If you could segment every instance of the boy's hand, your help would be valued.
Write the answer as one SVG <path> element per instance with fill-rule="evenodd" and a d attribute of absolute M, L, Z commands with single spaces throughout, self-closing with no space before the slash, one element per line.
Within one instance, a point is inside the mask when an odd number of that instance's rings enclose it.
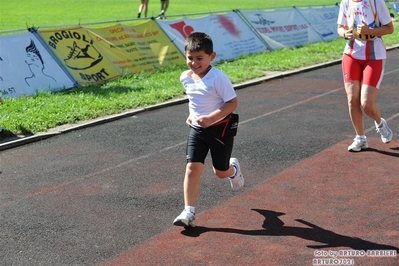
<path fill-rule="evenodd" d="M 188 117 L 186 121 L 186 123 L 189 127 L 192 126 L 192 120 Z"/>
<path fill-rule="evenodd" d="M 209 127 L 212 123 L 213 122 L 209 117 L 205 116 L 203 116 L 199 117 L 196 121 L 201 127 L 205 128 Z"/>

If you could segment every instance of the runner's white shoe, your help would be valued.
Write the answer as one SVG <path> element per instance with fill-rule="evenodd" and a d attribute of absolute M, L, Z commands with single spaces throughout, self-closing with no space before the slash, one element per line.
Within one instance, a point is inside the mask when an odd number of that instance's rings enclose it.
<path fill-rule="evenodd" d="M 195 227 L 195 214 L 187 211 L 185 210 L 183 210 L 181 214 L 174 220 L 173 224 L 177 226 L 191 227 Z"/>
<path fill-rule="evenodd" d="M 358 152 L 362 150 L 363 149 L 367 149 L 368 147 L 367 139 L 366 138 L 362 139 L 357 137 L 355 139 L 354 137 L 354 142 L 348 147 L 348 151 Z"/>
<path fill-rule="evenodd" d="M 388 143 L 392 140 L 393 136 L 393 132 L 392 131 L 388 126 L 385 120 L 386 119 L 381 118 L 381 126 L 380 126 L 375 122 L 376 129 L 379 134 L 381 135 L 381 139 L 384 143 Z"/>
<path fill-rule="evenodd" d="M 236 158 L 232 158 L 231 157 L 230 162 L 236 169 L 236 173 L 234 178 L 229 178 L 229 182 L 230 180 L 232 190 L 236 192 L 240 190 L 244 187 L 244 178 L 242 174 L 238 160 Z"/>

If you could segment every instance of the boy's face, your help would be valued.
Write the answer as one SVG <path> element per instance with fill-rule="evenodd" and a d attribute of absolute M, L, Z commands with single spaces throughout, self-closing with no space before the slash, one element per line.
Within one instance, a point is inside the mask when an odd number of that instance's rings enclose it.
<path fill-rule="evenodd" d="M 185 51 L 187 65 L 195 74 L 202 78 L 206 74 L 209 69 L 208 68 L 216 56 L 216 53 L 214 52 L 210 54 L 206 54 L 203 50 L 195 52 Z"/>

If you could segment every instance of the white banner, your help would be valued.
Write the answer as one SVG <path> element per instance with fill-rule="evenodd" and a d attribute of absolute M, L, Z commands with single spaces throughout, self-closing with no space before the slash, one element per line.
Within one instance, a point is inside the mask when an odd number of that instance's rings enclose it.
<path fill-rule="evenodd" d="M 309 24 L 301 14 L 294 8 L 284 10 L 277 10 L 263 11 L 259 10 L 254 12 L 241 12 L 248 21 L 263 38 L 267 43 L 271 50 L 293 47 L 300 46 L 306 44 L 314 43 L 322 41 L 322 39 L 314 29 Z"/>
<path fill-rule="evenodd" d="M 233 12 L 227 14 L 219 15 L 214 14 L 204 17 L 192 19 L 185 18 L 177 20 L 156 20 L 157 22 L 163 30 L 176 45 L 183 54 L 184 52 L 184 46 L 186 37 L 193 32 L 203 32 L 207 34 L 212 38 L 214 45 L 214 50 L 217 55 L 214 62 L 217 62 L 221 60 L 230 60 L 244 54 L 251 54 L 266 51 L 267 47 L 242 19 L 237 13 Z"/>
<path fill-rule="evenodd" d="M 31 33 L 18 34 L 5 36 L 0 36 L 0 95 L 4 98 L 15 98 L 26 95 L 27 96 L 35 94 L 38 91 L 55 91 L 66 88 L 70 88 L 74 86 L 73 82 L 62 69 L 55 60 L 42 45 L 35 35 Z"/>
<path fill-rule="evenodd" d="M 335 5 L 331 7 L 309 8 L 299 8 L 298 10 L 306 19 L 310 24 L 317 32 L 324 41 L 330 41 L 339 38 L 337 31 L 337 21 L 339 9 L 338 5 Z"/>

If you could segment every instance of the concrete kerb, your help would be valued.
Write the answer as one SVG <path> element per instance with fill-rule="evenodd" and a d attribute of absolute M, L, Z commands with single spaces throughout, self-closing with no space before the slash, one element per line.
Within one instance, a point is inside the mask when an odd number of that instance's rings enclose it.
<path fill-rule="evenodd" d="M 87 121 L 84 121 L 80 123 L 69 125 L 71 124 L 64 125 L 51 129 L 47 132 L 41 132 L 34 135 L 17 137 L 17 139 L 13 138 L 0 144 L 0 151 L 41 140 L 65 133 L 84 128 L 106 123 L 123 118 L 133 116 L 143 112 L 149 111 L 166 107 L 180 104 L 188 102 L 186 95 L 183 98 L 175 99 L 143 108 L 128 111 L 118 114 L 106 116 Z M 242 89 L 246 87 L 264 82 L 270 80 L 289 76 L 295 74 L 329 66 L 340 63 L 341 59 L 331 61 L 306 67 L 290 71 L 276 72 L 267 72 L 265 76 L 260 78 L 247 81 L 238 84 L 234 84 L 234 89 Z M 389 50 L 399 48 L 399 45 L 387 48 Z"/>

